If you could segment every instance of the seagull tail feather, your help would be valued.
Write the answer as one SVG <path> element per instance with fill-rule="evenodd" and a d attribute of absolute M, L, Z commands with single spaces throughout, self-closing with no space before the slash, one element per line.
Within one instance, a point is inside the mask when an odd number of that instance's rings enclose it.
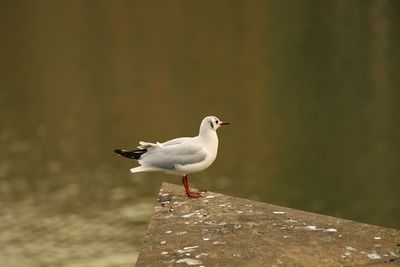
<path fill-rule="evenodd" d="M 114 152 L 119 155 L 130 159 L 139 160 L 142 155 L 147 152 L 147 149 L 128 150 L 127 150 L 115 149 Z"/>
<path fill-rule="evenodd" d="M 131 173 L 145 172 L 150 171 L 157 171 L 161 170 L 159 168 L 144 166 L 137 166 L 139 167 L 132 168 L 130 169 Z"/>

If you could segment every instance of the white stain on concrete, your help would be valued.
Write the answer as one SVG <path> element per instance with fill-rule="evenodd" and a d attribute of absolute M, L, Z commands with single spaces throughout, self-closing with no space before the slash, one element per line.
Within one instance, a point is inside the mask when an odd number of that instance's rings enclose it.
<path fill-rule="evenodd" d="M 202 261 L 196 259 L 184 258 L 182 259 L 180 259 L 175 262 L 178 263 L 186 263 L 188 265 L 198 265 L 202 264 Z"/>
<path fill-rule="evenodd" d="M 184 247 L 184 250 L 190 250 L 200 247 L 198 246 L 193 246 L 189 247 Z"/>
<path fill-rule="evenodd" d="M 328 228 L 328 229 L 323 230 L 323 232 L 327 232 L 332 233 L 337 232 L 337 229 L 332 228 Z"/>
<path fill-rule="evenodd" d="M 374 251 L 370 253 L 367 253 L 367 255 L 369 258 L 374 260 L 381 259 L 381 256 Z"/>
<path fill-rule="evenodd" d="M 400 257 L 400 255 L 392 251 L 390 251 L 390 255 L 394 257 Z"/>
<path fill-rule="evenodd" d="M 194 215 L 199 214 L 199 212 L 197 211 L 194 212 L 189 214 L 182 215 L 181 217 L 185 218 L 189 218 Z"/>
<path fill-rule="evenodd" d="M 305 229 L 313 231 L 321 230 L 316 227 L 318 226 L 312 225 L 307 225 L 309 226 L 305 226 Z"/>
<path fill-rule="evenodd" d="M 175 234 L 177 235 L 183 235 L 187 233 L 187 231 L 180 231 Z"/>
<path fill-rule="evenodd" d="M 208 253 L 201 253 L 195 256 L 196 258 L 207 257 L 208 255 Z"/>

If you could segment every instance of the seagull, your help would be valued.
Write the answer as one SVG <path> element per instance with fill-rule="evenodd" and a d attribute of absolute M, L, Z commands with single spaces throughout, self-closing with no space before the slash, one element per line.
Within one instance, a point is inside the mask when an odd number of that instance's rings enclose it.
<path fill-rule="evenodd" d="M 170 174 L 179 175 L 183 175 L 182 180 L 187 196 L 192 198 L 196 198 L 201 196 L 199 192 L 190 191 L 187 178 L 188 174 L 201 171 L 209 167 L 216 159 L 218 147 L 218 138 L 216 130 L 221 126 L 227 125 L 230 123 L 221 120 L 214 116 L 207 116 L 201 121 L 199 133 L 196 137 L 182 137 L 170 140 L 163 143 L 152 143 L 140 141 L 136 150 L 127 150 L 115 149 L 114 152 L 121 156 L 138 161 L 141 166 L 130 169 L 131 173 L 158 171 Z"/>

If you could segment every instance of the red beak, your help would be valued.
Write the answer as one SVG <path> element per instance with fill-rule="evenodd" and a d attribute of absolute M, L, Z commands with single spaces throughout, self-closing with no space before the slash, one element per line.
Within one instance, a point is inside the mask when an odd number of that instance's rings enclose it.
<path fill-rule="evenodd" d="M 229 125 L 231 123 L 227 122 L 220 122 L 221 127 L 222 126 L 225 125 Z"/>

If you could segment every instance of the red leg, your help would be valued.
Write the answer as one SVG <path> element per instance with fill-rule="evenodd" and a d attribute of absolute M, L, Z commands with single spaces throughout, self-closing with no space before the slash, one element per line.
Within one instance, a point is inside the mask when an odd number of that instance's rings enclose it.
<path fill-rule="evenodd" d="M 201 196 L 202 195 L 198 192 L 191 192 L 189 188 L 189 185 L 187 179 L 187 175 L 184 175 L 182 178 L 182 182 L 185 188 L 186 194 L 189 197 L 193 198 L 197 198 Z"/>

